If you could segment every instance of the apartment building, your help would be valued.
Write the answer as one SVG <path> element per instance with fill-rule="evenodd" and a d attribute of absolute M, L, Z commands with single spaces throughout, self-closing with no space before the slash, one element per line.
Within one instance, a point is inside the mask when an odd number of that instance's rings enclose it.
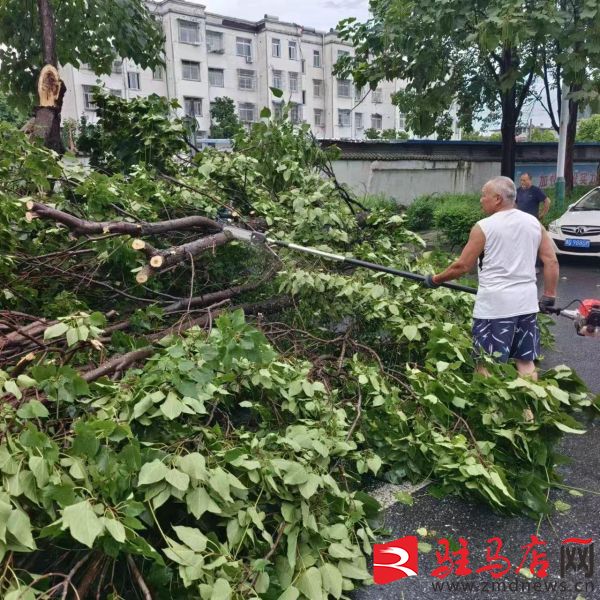
<path fill-rule="evenodd" d="M 262 107 L 269 107 L 275 115 L 280 111 L 284 102 L 291 102 L 291 119 L 298 123 L 307 122 L 317 138 L 362 139 L 367 128 L 404 130 L 404 118 L 391 103 L 391 94 L 400 89 L 401 81 L 383 82 L 377 90 L 358 90 L 350 79 L 339 79 L 332 73 L 339 56 L 352 52 L 352 47 L 339 40 L 335 32 L 324 33 L 295 24 L 283 22 L 276 17 L 268 15 L 256 22 L 206 12 L 206 7 L 183 0 L 149 0 L 147 4 L 153 15 L 161 21 L 166 37 L 164 52 L 166 66 L 153 71 L 141 69 L 130 60 L 115 61 L 111 75 L 98 77 L 83 64 L 78 70 L 67 64 L 61 71 L 68 90 L 64 100 L 63 117 L 78 119 L 83 115 L 93 123 L 96 117 L 91 91 L 94 85 L 103 85 L 112 93 L 127 99 L 154 93 L 179 100 L 181 115 L 193 116 L 198 121 L 198 137 L 206 137 L 210 128 L 210 104 L 219 97 L 229 97 L 234 100 L 240 120 L 247 124 L 258 121 Z M 284 98 L 275 98 L 269 87 L 281 88 Z"/>

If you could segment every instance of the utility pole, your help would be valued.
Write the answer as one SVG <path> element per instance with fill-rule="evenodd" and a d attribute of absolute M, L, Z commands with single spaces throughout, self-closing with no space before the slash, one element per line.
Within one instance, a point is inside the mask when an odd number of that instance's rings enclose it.
<path fill-rule="evenodd" d="M 563 82 L 560 115 L 560 120 L 559 135 L 556 178 L 555 191 L 555 195 L 557 206 L 562 210 L 564 209 L 565 189 L 565 163 L 566 143 L 567 131 L 569 120 L 569 103 L 568 99 L 569 89 Z"/>

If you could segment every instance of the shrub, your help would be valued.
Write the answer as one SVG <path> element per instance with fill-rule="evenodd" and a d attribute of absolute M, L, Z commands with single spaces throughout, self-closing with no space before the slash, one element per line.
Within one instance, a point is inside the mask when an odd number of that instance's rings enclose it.
<path fill-rule="evenodd" d="M 446 197 L 434 210 L 434 221 L 436 228 L 440 229 L 447 241 L 452 245 L 463 245 L 467 242 L 470 231 L 474 224 L 484 216 L 478 201 L 476 201 L 474 195 L 458 195 Z"/>
<path fill-rule="evenodd" d="M 434 219 L 433 215 L 436 206 L 443 200 L 443 196 L 431 194 L 417 197 L 409 207 L 406 212 L 406 225 L 408 229 L 415 231 L 422 231 L 432 227 Z"/>

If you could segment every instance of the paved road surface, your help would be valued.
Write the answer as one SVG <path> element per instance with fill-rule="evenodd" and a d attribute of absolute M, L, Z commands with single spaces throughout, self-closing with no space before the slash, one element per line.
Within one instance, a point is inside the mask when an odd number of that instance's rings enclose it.
<path fill-rule="evenodd" d="M 542 580 L 513 576 L 498 580 L 496 590 L 485 589 L 490 576 L 474 575 L 462 578 L 448 577 L 448 583 L 473 585 L 473 589 L 433 590 L 432 581 L 438 581 L 427 574 L 437 566 L 433 552 L 420 555 L 420 576 L 401 580 L 384 586 L 372 586 L 354 593 L 354 600 L 389 600 L 542 599 L 600 599 L 600 564 L 596 564 L 594 577 L 587 579 L 581 574 L 574 574 L 564 579 L 560 579 L 560 541 L 568 537 L 592 537 L 596 543 L 596 563 L 600 563 L 600 436 L 600 420 L 596 420 L 584 436 L 567 436 L 562 447 L 564 454 L 572 459 L 571 464 L 562 468 L 566 483 L 571 486 L 598 491 L 598 496 L 587 492 L 581 497 L 574 497 L 564 490 L 553 493 L 553 499 L 561 499 L 572 506 L 570 511 L 556 515 L 541 524 L 539 537 L 547 542 L 546 551 L 550 564 L 548 578 Z M 523 552 L 521 547 L 530 541 L 530 535 L 536 533 L 536 522 L 525 518 L 510 518 L 498 516 L 486 507 L 453 498 L 437 501 L 425 489 L 415 494 L 415 502 L 412 507 L 396 504 L 385 512 L 384 523 L 389 532 L 382 541 L 388 541 L 414 533 L 422 526 L 438 534 L 430 540 L 435 548 L 435 540 L 441 536 L 456 539 L 461 536 L 468 538 L 474 563 L 483 564 L 487 539 L 496 536 L 504 541 L 503 553 L 514 562 L 518 563 Z M 594 393 L 600 393 L 600 341 L 576 336 L 571 321 L 557 318 L 555 330 L 556 344 L 554 350 L 547 352 L 544 366 L 549 367 L 564 363 L 574 367 Z M 573 298 L 600 298 L 600 260 L 561 260 L 560 306 Z M 536 590 L 535 585 L 538 580 L 542 589 Z"/>

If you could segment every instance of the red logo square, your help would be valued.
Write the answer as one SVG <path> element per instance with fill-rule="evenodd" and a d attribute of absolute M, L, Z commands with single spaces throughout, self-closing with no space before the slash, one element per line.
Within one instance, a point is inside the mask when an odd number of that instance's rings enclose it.
<path fill-rule="evenodd" d="M 416 536 L 408 536 L 383 544 L 374 544 L 373 569 L 374 582 L 377 584 L 386 584 L 407 577 L 417 576 L 418 572 L 418 541 Z"/>

